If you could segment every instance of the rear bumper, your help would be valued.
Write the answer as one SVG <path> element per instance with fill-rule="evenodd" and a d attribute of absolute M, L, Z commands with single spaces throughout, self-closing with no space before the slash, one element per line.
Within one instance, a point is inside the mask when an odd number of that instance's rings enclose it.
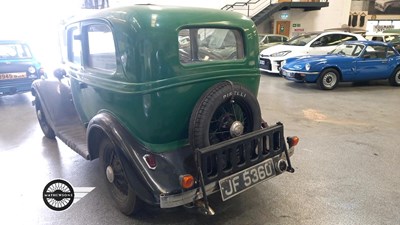
<path fill-rule="evenodd" d="M 176 207 L 192 203 L 197 200 L 199 200 L 203 198 L 204 197 L 200 187 L 198 187 L 198 188 L 177 194 L 167 195 L 169 194 L 161 194 L 160 197 L 160 208 L 169 208 Z M 217 181 L 212 182 L 212 183 L 205 185 L 206 194 L 209 195 L 213 194 L 220 191 L 219 185 Z M 273 162 L 277 162 L 284 157 L 280 157 L 276 156 L 278 157 L 274 157 Z M 290 156 L 294 154 L 294 148 L 290 148 L 289 152 Z"/>
<path fill-rule="evenodd" d="M 290 167 L 290 157 L 294 152 L 294 147 L 287 149 L 283 133 L 283 124 L 278 124 L 271 127 L 252 132 L 236 138 L 201 149 L 196 150 L 196 163 L 202 175 L 197 180 L 197 184 L 204 183 L 204 189 L 207 195 L 215 193 L 220 190 L 219 181 L 224 178 L 234 175 L 241 171 L 265 161 L 272 160 L 275 167 L 275 177 L 285 172 L 277 166 L 281 160 L 288 162 Z M 205 197 L 200 184 L 196 188 L 176 194 L 172 194 L 164 193 L 160 194 L 160 208 L 166 208 L 175 207 L 192 203 Z M 288 155 L 284 154 L 288 151 Z"/>
<path fill-rule="evenodd" d="M 177 194 L 161 194 L 160 197 L 160 208 L 169 208 L 181 206 L 187 204 L 193 203 L 194 201 L 202 199 L 204 197 L 200 187 L 197 188 Z M 217 182 L 213 182 L 205 186 L 205 188 L 207 195 L 210 195 L 218 191 L 219 189 Z"/>

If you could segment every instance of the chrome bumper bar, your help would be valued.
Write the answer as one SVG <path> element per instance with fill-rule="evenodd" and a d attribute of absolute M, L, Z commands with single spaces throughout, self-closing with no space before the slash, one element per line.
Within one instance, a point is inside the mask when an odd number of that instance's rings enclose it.
<path fill-rule="evenodd" d="M 177 194 L 171 194 L 173 195 L 165 194 L 160 194 L 160 208 L 171 208 L 181 206 L 186 204 L 190 204 L 197 200 L 203 199 L 203 194 L 200 187 L 198 187 L 198 188 Z M 207 196 L 219 191 L 218 181 L 215 181 L 205 186 L 205 188 Z M 290 157 L 294 154 L 294 147 L 292 147 L 288 149 L 289 158 Z M 287 160 L 285 153 L 281 154 L 280 158 L 284 160 Z M 280 157 L 278 155 L 275 159 Z"/>
<path fill-rule="evenodd" d="M 180 206 L 187 204 L 192 203 L 196 200 L 202 199 L 203 197 L 202 191 L 201 190 L 199 186 L 198 188 L 184 192 L 177 194 L 169 195 L 165 194 L 161 194 L 160 197 L 160 207 L 163 208 L 170 208 Z M 213 182 L 205 186 L 206 194 L 209 195 L 214 193 L 218 191 L 218 187 L 217 182 Z"/>

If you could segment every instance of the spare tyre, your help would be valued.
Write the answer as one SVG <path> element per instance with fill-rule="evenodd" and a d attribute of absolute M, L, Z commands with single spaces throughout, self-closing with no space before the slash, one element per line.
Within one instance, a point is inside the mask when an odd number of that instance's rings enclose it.
<path fill-rule="evenodd" d="M 189 139 L 192 149 L 202 148 L 248 133 L 261 128 L 262 121 L 260 107 L 256 98 L 251 92 L 241 85 L 235 84 L 229 81 L 218 83 L 207 90 L 200 98 L 197 102 L 192 112 L 189 128 Z"/>

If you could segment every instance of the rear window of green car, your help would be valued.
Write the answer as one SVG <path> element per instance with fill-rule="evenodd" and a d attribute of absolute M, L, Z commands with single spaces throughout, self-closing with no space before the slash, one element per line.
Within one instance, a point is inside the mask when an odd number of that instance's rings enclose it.
<path fill-rule="evenodd" d="M 232 29 L 208 28 L 191 28 L 189 29 L 184 29 L 180 30 L 178 38 L 179 46 L 179 58 L 181 63 L 192 63 L 208 61 L 215 61 L 236 60 L 245 58 L 244 57 L 243 37 L 239 31 Z"/>

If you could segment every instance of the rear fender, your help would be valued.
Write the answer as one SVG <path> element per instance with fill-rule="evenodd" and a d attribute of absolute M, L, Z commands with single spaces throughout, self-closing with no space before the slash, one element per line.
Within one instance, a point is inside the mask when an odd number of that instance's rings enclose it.
<path fill-rule="evenodd" d="M 138 196 L 147 203 L 152 204 L 159 204 L 159 191 L 146 176 L 144 171 L 147 169 L 144 167 L 143 162 L 140 158 L 140 155 L 144 155 L 147 150 L 144 146 L 137 142 L 112 114 L 105 112 L 101 112 L 91 119 L 87 128 L 88 148 L 91 161 L 99 157 L 99 144 L 101 138 L 109 138 L 118 148 L 117 152 L 122 163 L 129 182 Z"/>

